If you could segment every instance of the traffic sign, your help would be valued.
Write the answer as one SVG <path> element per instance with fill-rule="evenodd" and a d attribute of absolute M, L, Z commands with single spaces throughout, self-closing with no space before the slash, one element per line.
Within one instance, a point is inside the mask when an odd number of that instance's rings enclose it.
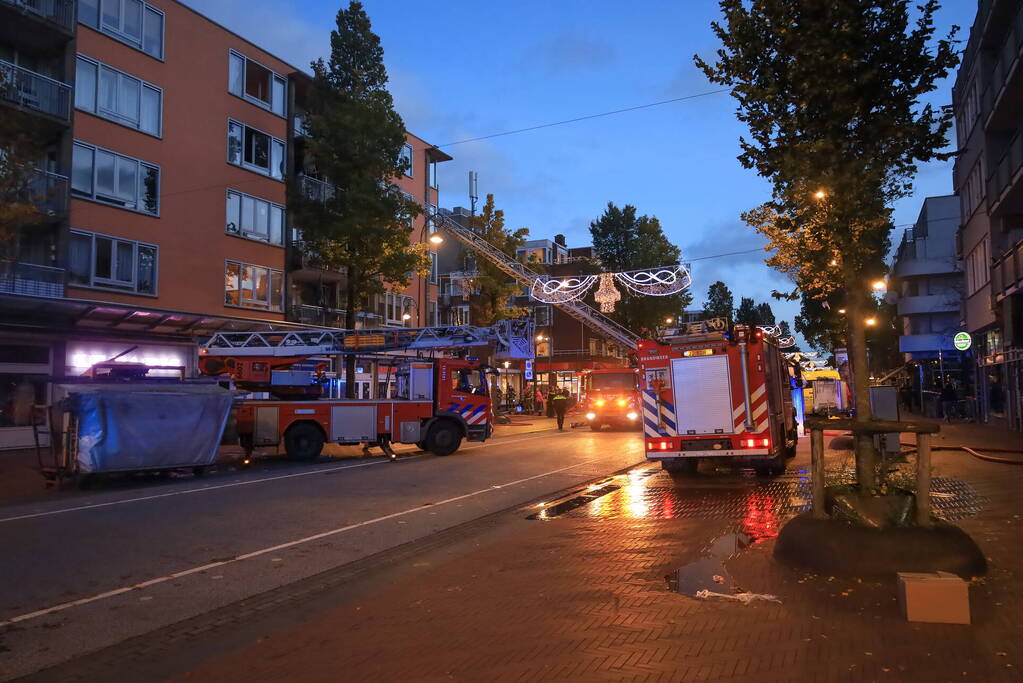
<path fill-rule="evenodd" d="M 970 334 L 966 332 L 957 332 L 953 338 L 953 343 L 956 349 L 960 351 L 966 351 L 972 346 L 972 338 Z"/>
<path fill-rule="evenodd" d="M 528 359 L 524 361 L 525 365 L 524 370 L 524 376 L 525 380 L 529 381 L 533 379 L 533 361 Z"/>

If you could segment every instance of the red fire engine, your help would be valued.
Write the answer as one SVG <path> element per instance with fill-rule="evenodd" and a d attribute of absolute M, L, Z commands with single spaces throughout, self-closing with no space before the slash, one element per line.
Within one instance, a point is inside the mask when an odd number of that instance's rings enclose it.
<path fill-rule="evenodd" d="M 437 455 L 449 455 L 458 449 L 463 439 L 483 442 L 492 434 L 493 414 L 488 388 L 487 367 L 474 360 L 385 354 L 494 344 L 496 357 L 511 358 L 532 357 L 532 325 L 523 321 L 505 320 L 490 328 L 468 326 L 345 331 L 222 333 L 213 336 L 200 350 L 199 369 L 207 375 L 229 375 L 238 389 L 270 396 L 243 400 L 236 410 L 239 440 L 249 454 L 258 446 L 283 446 L 289 459 L 312 460 L 319 456 L 325 443 L 377 445 L 394 459 L 391 443 L 413 443 Z M 384 396 L 359 399 L 322 398 L 328 378 L 326 357 L 356 355 L 360 361 L 377 364 L 373 394 L 382 383 Z M 316 366 L 314 370 L 291 370 L 299 362 Z"/>
<path fill-rule="evenodd" d="M 724 458 L 739 464 L 752 465 L 758 474 L 782 474 L 788 460 L 795 455 L 797 432 L 790 388 L 791 364 L 785 359 L 772 339 L 766 338 L 762 330 L 736 325 L 731 334 L 713 330 L 724 325 L 703 325 L 702 331 L 686 330 L 660 340 L 643 340 L 638 343 L 637 355 L 641 374 L 645 449 L 648 459 L 661 462 L 663 468 L 673 473 L 694 474 L 701 458 Z"/>
<path fill-rule="evenodd" d="M 587 422 L 594 431 L 598 431 L 605 425 L 620 429 L 639 427 L 640 407 L 638 392 L 638 370 L 631 368 L 585 370 L 581 374 L 581 393 L 584 398 L 584 411 Z"/>

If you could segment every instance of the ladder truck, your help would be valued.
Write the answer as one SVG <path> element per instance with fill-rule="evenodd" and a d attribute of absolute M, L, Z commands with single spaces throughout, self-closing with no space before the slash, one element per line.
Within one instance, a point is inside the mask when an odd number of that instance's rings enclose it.
<path fill-rule="evenodd" d="M 494 371 L 476 360 L 432 356 L 432 352 L 445 349 L 493 346 L 497 358 L 532 358 L 533 325 L 528 321 L 504 320 L 491 327 L 461 326 L 438 327 L 227 333 L 217 333 L 199 348 L 199 369 L 205 375 L 229 377 L 237 388 L 246 392 L 266 394 L 269 398 L 246 398 L 236 407 L 237 434 L 249 460 L 255 447 L 283 447 L 289 460 L 308 461 L 318 459 L 326 443 L 378 445 L 394 460 L 393 443 L 411 443 L 442 457 L 457 451 L 463 440 L 483 442 L 492 435 L 494 418 L 487 374 Z M 378 373 L 386 388 L 382 397 L 374 385 L 372 399 L 324 398 L 329 357 L 341 358 L 352 354 L 385 367 Z M 316 369 L 292 369 L 299 363 Z"/>
<path fill-rule="evenodd" d="M 761 474 L 783 474 L 788 459 L 794 456 L 798 435 L 790 387 L 798 380 L 798 369 L 784 358 L 774 338 L 764 329 L 737 325 L 730 333 L 723 319 L 701 321 L 663 332 L 658 339 L 646 340 L 580 301 L 553 304 L 605 337 L 633 350 L 637 357 L 640 404 L 636 412 L 643 425 L 645 449 L 649 460 L 660 462 L 667 471 L 679 474 L 694 473 L 701 458 L 727 458 L 734 462 L 751 465 Z M 489 261 L 518 282 L 530 287 L 540 276 L 469 229 L 437 214 L 430 218 L 441 229 Z M 605 418 L 594 409 L 587 412 L 588 421 L 599 429 Z M 627 398 L 616 397 L 613 407 L 625 409 L 626 420 L 632 412 Z"/>

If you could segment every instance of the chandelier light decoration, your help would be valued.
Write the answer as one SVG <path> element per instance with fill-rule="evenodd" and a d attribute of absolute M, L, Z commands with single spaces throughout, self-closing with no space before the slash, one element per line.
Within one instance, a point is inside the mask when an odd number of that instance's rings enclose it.
<path fill-rule="evenodd" d="M 615 288 L 613 274 L 611 273 L 602 273 L 599 277 L 600 286 L 593 296 L 595 300 L 600 306 L 600 311 L 604 313 L 614 312 L 615 308 L 615 304 L 622 298 L 620 292 Z"/>
<path fill-rule="evenodd" d="M 607 272 L 596 275 L 586 275 L 563 277 L 540 277 L 533 281 L 530 292 L 533 299 L 550 304 L 567 303 L 581 298 L 599 281 L 599 285 L 594 297 L 603 313 L 614 312 L 616 303 L 621 300 L 621 293 L 615 286 L 615 281 L 634 293 L 649 296 L 669 296 L 680 293 L 691 286 L 691 277 L 688 267 L 684 264 L 678 264 L 647 269 L 614 273 Z"/>

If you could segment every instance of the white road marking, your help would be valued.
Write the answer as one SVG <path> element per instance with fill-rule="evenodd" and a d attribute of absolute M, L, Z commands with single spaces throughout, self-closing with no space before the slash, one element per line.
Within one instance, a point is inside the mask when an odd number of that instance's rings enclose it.
<path fill-rule="evenodd" d="M 289 474 L 215 485 L 199 488 L 180 490 L 165 493 L 119 500 L 14 516 L 0 519 L 0 523 L 57 515 L 67 513 L 94 509 L 195 493 L 200 493 L 285 479 L 329 473 L 337 471 L 391 463 L 387 458 L 370 462 L 332 467 L 327 467 Z M 494 445 L 522 441 L 541 437 L 535 436 L 497 442 L 493 442 L 488 445 Z M 459 452 L 482 447 L 489 444 L 478 445 L 461 448 Z M 424 457 L 425 454 L 400 458 L 401 461 Z M 543 436 L 552 436 L 547 433 Z"/>
<path fill-rule="evenodd" d="M 473 497 L 499 489 L 513 486 L 603 460 L 604 456 L 499 485 L 489 487 L 443 500 L 432 504 L 418 506 L 372 519 L 359 522 L 236 556 L 230 559 L 217 561 L 147 580 L 140 583 L 115 589 L 9 618 L 0 622 L 0 628 L 50 614 L 142 589 L 215 568 L 276 552 L 299 545 L 336 535 L 352 530 L 446 504 Z"/>

